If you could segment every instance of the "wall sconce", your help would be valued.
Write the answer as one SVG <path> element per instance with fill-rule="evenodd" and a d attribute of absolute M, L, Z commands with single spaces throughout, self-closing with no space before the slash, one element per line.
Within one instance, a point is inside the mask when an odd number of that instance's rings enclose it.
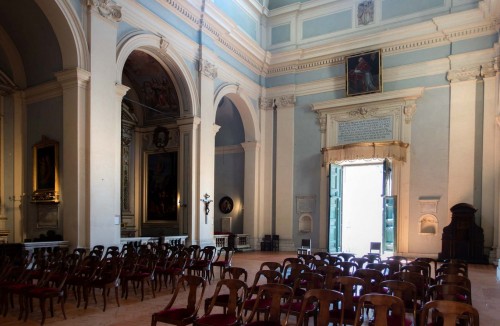
<path fill-rule="evenodd" d="M 204 198 L 200 199 L 205 205 L 205 224 L 207 224 L 208 219 L 208 215 L 210 211 L 210 210 L 209 206 L 212 201 L 213 203 L 213 200 L 208 198 L 210 198 L 210 196 L 207 192 L 204 196 Z"/>

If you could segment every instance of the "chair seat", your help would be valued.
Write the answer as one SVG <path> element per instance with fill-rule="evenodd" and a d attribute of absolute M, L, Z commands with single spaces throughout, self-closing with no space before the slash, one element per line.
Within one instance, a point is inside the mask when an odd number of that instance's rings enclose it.
<path fill-rule="evenodd" d="M 259 310 L 265 309 L 269 307 L 272 301 L 271 299 L 264 299 L 259 301 L 259 306 L 256 308 Z M 255 303 L 257 299 L 249 299 L 245 301 L 244 305 L 244 309 L 249 310 L 251 310 L 255 304 Z"/>
<path fill-rule="evenodd" d="M 387 326 L 399 326 L 401 325 L 400 321 L 400 317 L 389 315 L 391 316 L 387 316 Z M 413 324 L 412 320 L 407 318 L 406 317 L 404 322 L 405 326 L 412 326 Z"/>
<path fill-rule="evenodd" d="M 171 320 L 181 320 L 190 316 L 193 312 L 192 310 L 185 308 L 173 308 L 169 309 L 166 309 L 159 312 L 154 313 L 155 316 L 162 318 L 162 319 L 167 318 Z"/>
<path fill-rule="evenodd" d="M 281 326 L 281 324 L 280 322 L 266 321 L 256 321 L 252 322 L 245 324 L 245 326 Z"/>
<path fill-rule="evenodd" d="M 295 301 L 293 302 L 288 304 L 284 304 L 281 306 L 282 310 L 289 310 L 295 312 L 300 312 L 301 310 L 302 305 L 302 301 Z M 305 310 L 306 313 L 310 313 L 317 309 L 315 304 L 311 302 L 306 305 Z"/>
<path fill-rule="evenodd" d="M 229 325 L 236 324 L 238 321 L 235 316 L 223 314 L 211 314 L 213 315 L 208 315 L 200 318 L 196 320 L 196 324 L 201 325 L 218 325 L 216 326 Z"/>

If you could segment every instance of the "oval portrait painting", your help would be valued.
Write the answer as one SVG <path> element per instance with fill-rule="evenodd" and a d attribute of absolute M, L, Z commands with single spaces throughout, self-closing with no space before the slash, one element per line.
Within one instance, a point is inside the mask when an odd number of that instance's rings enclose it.
<path fill-rule="evenodd" d="M 222 213 L 227 214 L 231 212 L 233 208 L 233 201 L 230 197 L 226 196 L 222 198 L 221 199 L 219 202 L 219 208 Z"/>

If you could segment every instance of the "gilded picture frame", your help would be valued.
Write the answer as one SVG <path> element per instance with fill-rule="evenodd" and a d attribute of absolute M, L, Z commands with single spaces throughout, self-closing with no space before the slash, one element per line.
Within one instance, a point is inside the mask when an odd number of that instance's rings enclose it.
<path fill-rule="evenodd" d="M 32 202 L 38 202 L 55 203 L 59 202 L 59 190 L 60 186 L 59 181 L 59 143 L 44 136 L 41 141 L 33 145 L 33 187 Z"/>
<path fill-rule="evenodd" d="M 346 75 L 346 96 L 352 96 L 380 92 L 382 92 L 383 85 L 382 80 L 382 63 L 381 50 L 374 50 L 376 51 L 365 52 L 347 56 L 345 57 Z"/>

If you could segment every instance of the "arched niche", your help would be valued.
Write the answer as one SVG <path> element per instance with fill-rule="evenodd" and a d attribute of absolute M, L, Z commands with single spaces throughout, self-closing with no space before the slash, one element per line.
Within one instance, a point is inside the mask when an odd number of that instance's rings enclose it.
<path fill-rule="evenodd" d="M 299 218 L 299 232 L 302 233 L 311 233 L 313 229 L 313 223 L 312 216 L 308 214 L 302 214 Z"/>
<path fill-rule="evenodd" d="M 422 235 L 436 235 L 438 231 L 438 220 L 436 216 L 432 214 L 423 214 L 419 219 L 419 234 Z"/>

